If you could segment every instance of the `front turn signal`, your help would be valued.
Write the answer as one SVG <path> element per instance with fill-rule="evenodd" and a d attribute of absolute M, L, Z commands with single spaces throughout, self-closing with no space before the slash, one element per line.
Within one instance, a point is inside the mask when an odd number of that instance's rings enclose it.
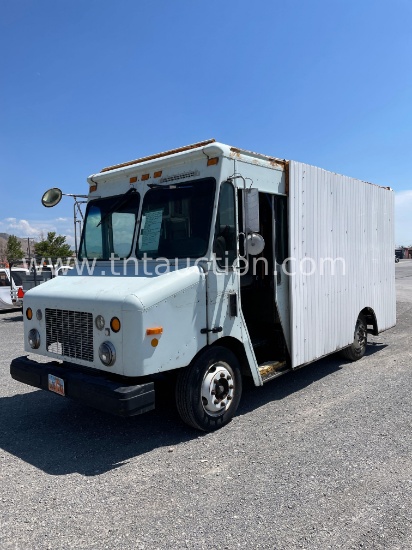
<path fill-rule="evenodd" d="M 151 327 L 153 328 L 148 328 L 146 331 L 146 335 L 150 336 L 151 335 L 159 335 L 163 333 L 163 328 L 161 327 Z"/>
<path fill-rule="evenodd" d="M 120 331 L 121 325 L 120 321 L 117 317 L 113 317 L 110 322 L 110 326 L 112 330 L 112 331 L 116 333 Z"/>

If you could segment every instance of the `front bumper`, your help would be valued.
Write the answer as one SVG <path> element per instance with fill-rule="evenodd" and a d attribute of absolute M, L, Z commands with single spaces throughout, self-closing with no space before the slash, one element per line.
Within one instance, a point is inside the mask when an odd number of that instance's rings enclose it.
<path fill-rule="evenodd" d="M 125 417 L 141 414 L 155 408 L 155 391 L 153 382 L 148 382 L 141 384 L 130 384 L 124 381 L 111 378 L 101 371 L 93 372 L 69 363 L 60 364 L 56 362 L 40 363 L 30 359 L 26 355 L 12 360 L 10 367 L 10 374 L 14 380 L 48 391 L 48 374 L 54 375 L 64 380 L 65 396 L 102 411 Z"/>

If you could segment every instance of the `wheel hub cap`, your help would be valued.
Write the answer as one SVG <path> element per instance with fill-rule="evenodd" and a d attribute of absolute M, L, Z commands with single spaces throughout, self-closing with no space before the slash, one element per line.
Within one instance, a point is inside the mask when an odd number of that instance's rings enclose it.
<path fill-rule="evenodd" d="M 220 363 L 211 366 L 206 373 L 203 380 L 201 390 L 201 396 L 203 407 L 208 414 L 216 415 L 224 413 L 229 407 L 232 401 L 234 393 L 234 383 L 233 374 L 230 367 Z"/>

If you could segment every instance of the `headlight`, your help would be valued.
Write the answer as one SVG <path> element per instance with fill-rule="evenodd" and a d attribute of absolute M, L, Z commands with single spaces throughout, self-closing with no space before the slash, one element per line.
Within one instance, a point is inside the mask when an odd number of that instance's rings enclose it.
<path fill-rule="evenodd" d="M 38 349 L 40 345 L 40 335 L 37 329 L 31 329 L 28 334 L 28 340 L 29 344 L 32 349 Z"/>
<path fill-rule="evenodd" d="M 99 356 L 102 363 L 107 366 L 112 366 L 115 362 L 116 358 L 116 354 L 115 349 L 112 343 L 110 342 L 104 342 L 100 345 L 99 350 Z"/>
<path fill-rule="evenodd" d="M 95 320 L 95 324 L 98 330 L 103 330 L 105 326 L 105 320 L 103 316 L 102 315 L 98 315 Z"/>

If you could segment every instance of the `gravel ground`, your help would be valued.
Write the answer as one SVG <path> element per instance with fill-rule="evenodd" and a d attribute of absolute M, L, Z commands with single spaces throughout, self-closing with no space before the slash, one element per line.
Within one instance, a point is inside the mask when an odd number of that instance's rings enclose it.
<path fill-rule="evenodd" d="M 227 427 L 213 434 L 202 435 L 181 424 L 166 387 L 161 392 L 155 412 L 123 421 L 45 392 L 35 390 L 12 380 L 8 372 L 10 359 L 22 353 L 22 313 L 0 313 L 0 548 L 71 549 L 241 548 L 312 549 L 341 548 L 412 549 L 412 517 L 411 354 L 409 343 L 412 312 L 412 262 L 404 261 L 396 265 L 398 289 L 398 325 L 372 340 L 366 356 L 358 363 L 346 363 L 338 356 L 332 356 L 258 388 L 246 387 L 238 415 Z"/>

